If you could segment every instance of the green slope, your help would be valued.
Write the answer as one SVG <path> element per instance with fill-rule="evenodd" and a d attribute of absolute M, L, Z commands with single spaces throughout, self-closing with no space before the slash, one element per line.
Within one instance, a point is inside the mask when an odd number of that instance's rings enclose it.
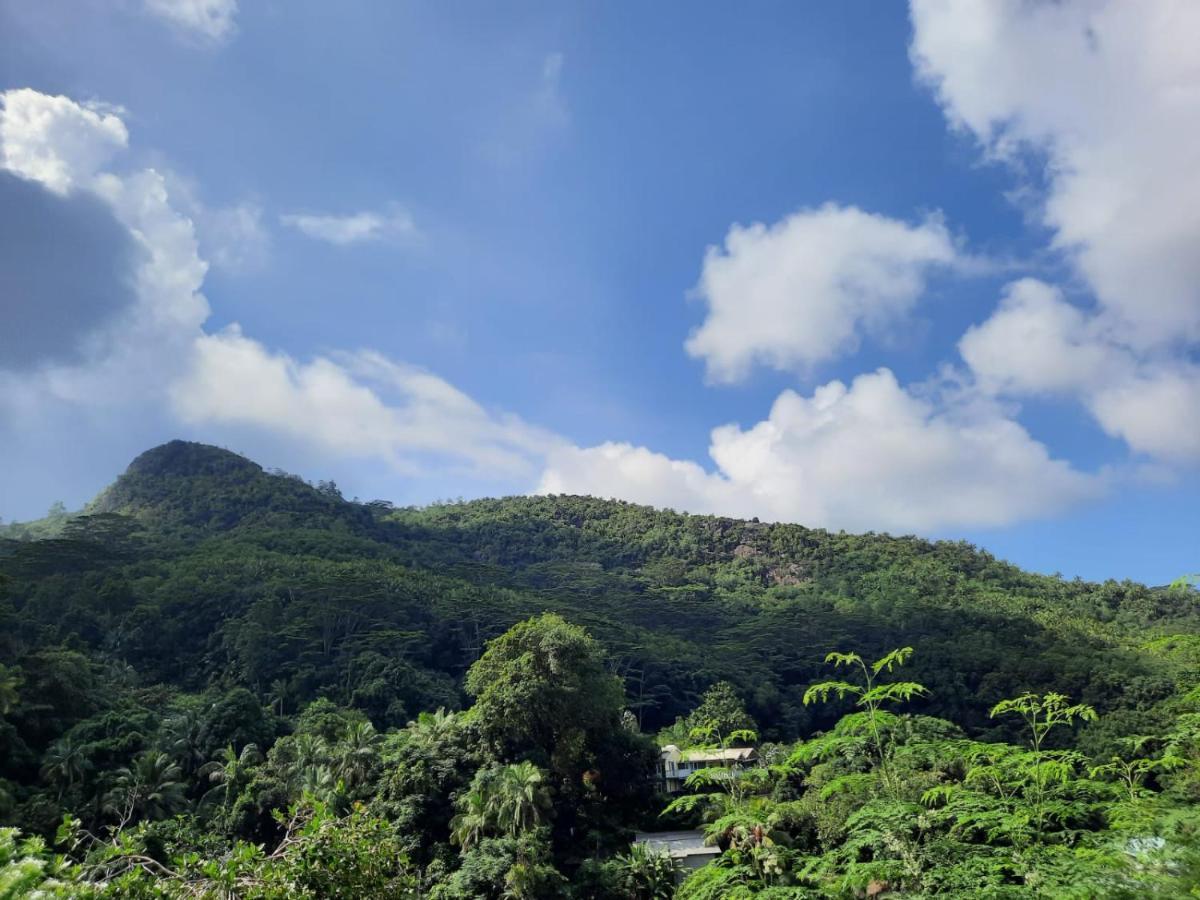
<path fill-rule="evenodd" d="M 1174 689 L 1175 662 L 1138 649 L 1155 636 L 1199 631 L 1200 613 L 1194 594 L 1176 594 L 1127 582 L 1095 584 L 1027 574 L 968 545 L 882 535 L 858 535 L 671 512 L 583 497 L 520 497 L 409 509 L 346 502 L 329 485 L 314 487 L 218 448 L 176 441 L 145 453 L 55 539 L 4 544 L 3 658 L 14 665 L 50 646 L 68 645 L 97 666 L 127 665 L 132 683 L 198 690 L 210 684 L 240 685 L 292 708 L 320 694 L 364 709 L 382 726 L 398 724 L 421 709 L 460 700 L 459 680 L 486 640 L 531 614 L 551 609 L 585 626 L 607 646 L 645 729 L 656 729 L 689 710 L 705 687 L 722 678 L 735 684 L 770 737 L 791 738 L 826 724 L 799 700 L 829 650 L 852 646 L 870 654 L 903 644 L 918 647 L 915 676 L 934 692 L 918 709 L 983 731 L 987 707 L 1018 690 L 1056 688 L 1105 710 L 1123 709 L 1132 717 Z"/>

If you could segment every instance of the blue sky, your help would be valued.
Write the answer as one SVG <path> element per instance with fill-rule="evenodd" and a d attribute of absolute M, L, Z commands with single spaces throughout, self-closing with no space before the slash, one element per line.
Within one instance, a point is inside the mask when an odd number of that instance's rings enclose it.
<path fill-rule="evenodd" d="M 1195 11 L 1161 2 L 1140 16 L 1127 4 L 870 3 L 622 4 L 347 3 L 156 0 L 0 3 L 0 238 L 0 325 L 0 516 L 34 518 L 56 499 L 79 507 L 146 447 L 177 436 L 217 443 L 313 479 L 334 477 L 347 494 L 406 502 L 541 490 L 594 493 L 689 510 L 967 539 L 1034 570 L 1162 582 L 1195 568 L 1200 504 L 1200 219 L 1200 82 L 1182 35 L 1195 32 Z"/>

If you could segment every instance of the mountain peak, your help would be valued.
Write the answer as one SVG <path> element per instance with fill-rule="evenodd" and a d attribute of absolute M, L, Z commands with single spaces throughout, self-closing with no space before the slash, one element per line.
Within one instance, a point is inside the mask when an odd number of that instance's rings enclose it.
<path fill-rule="evenodd" d="M 289 524 L 313 516 L 344 515 L 342 501 L 325 495 L 300 479 L 267 473 L 259 464 L 231 451 L 202 443 L 174 440 L 146 451 L 134 459 L 124 473 L 88 506 L 88 513 L 119 513 L 192 527 L 224 529 L 236 526 L 249 517 L 260 521 L 265 517 L 285 517 Z"/>
<path fill-rule="evenodd" d="M 145 451 L 131 462 L 122 478 L 129 476 L 152 477 L 186 477 L 262 473 L 262 467 L 247 458 L 228 450 L 211 445 L 176 439 Z"/>

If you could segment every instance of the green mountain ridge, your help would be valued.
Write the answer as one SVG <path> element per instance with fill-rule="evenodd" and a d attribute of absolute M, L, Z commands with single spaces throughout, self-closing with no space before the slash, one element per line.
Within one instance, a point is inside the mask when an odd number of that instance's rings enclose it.
<path fill-rule="evenodd" d="M 877 879 L 965 897 L 985 860 L 992 882 L 1019 892 L 1038 878 L 1092 888 L 1102 865 L 1128 866 L 1138 891 L 1146 870 L 1106 828 L 1139 821 L 1149 786 L 1164 805 L 1156 830 L 1187 835 L 1191 819 L 1178 819 L 1200 785 L 1174 754 L 1200 761 L 1191 732 L 1200 673 L 1200 591 L 1033 575 L 962 542 L 831 531 L 675 512 L 582 496 L 525 496 L 411 507 L 345 500 L 333 483 L 312 484 L 212 446 L 174 441 L 143 453 L 81 512 L 5 529 L 0 535 L 0 823 L 37 835 L 76 834 L 73 876 L 99 896 L 228 896 L 219 879 L 255 872 L 247 897 L 289 897 L 302 876 L 305 896 L 666 898 L 671 866 L 628 851 L 634 828 L 707 826 L 723 860 L 685 882 L 680 898 L 725 898 L 729 884 L 791 884 L 787 897 L 853 896 Z M 674 804 L 645 787 L 658 740 L 686 744 L 713 721 L 755 729 L 764 764 L 745 773 L 745 795 L 721 797 L 721 779 L 695 782 Z M 901 713 L 852 706 L 854 686 L 831 678 L 827 657 L 840 650 L 879 660 L 876 677 L 903 663 L 905 681 L 880 688 Z M 988 713 L 1031 705 L 1065 714 L 1045 746 L 1029 753 L 1021 716 Z M 1117 765 L 1088 769 L 1127 751 L 1132 738 L 1142 781 L 1120 794 Z M 0 826 L 0 874 L 15 851 L 44 861 L 44 848 L 19 848 Z M 939 844 L 922 848 L 921 821 L 938 822 Z M 109 868 L 118 863 L 141 893 L 126 893 Z M 786 852 L 763 843 L 776 827 L 793 843 Z M 1090 843 L 1072 863 L 1068 844 L 1081 834 Z M 923 860 L 914 870 L 895 862 L 907 854 Z M 1047 771 L 1064 772 L 1060 788 L 1045 782 Z M 943 878 L 967 893 L 934 890 Z"/>
<path fill-rule="evenodd" d="M 175 440 L 142 454 L 66 528 L 67 543 L 92 553 L 73 577 L 62 573 L 63 541 L 11 543 L 2 551 L 22 619 L 37 621 L 39 641 L 72 639 L 131 664 L 144 679 L 194 687 L 213 679 L 243 682 L 260 693 L 280 678 L 293 685 L 297 703 L 323 692 L 351 701 L 357 690 L 347 670 L 363 654 L 376 654 L 442 680 L 458 680 L 488 639 L 530 614 L 551 610 L 588 627 L 614 655 L 643 723 L 657 728 L 686 711 L 708 684 L 724 679 L 736 684 L 770 734 L 791 738 L 814 724 L 793 693 L 812 678 L 827 651 L 849 645 L 871 652 L 899 642 L 916 646 L 938 669 L 919 672 L 935 691 L 927 709 L 984 728 L 978 710 L 1017 686 L 1033 689 L 1054 685 L 1102 708 L 1123 707 L 1132 691 L 1165 691 L 1171 664 L 1137 649 L 1152 636 L 1193 629 L 1200 610 L 1194 598 L 1128 582 L 1099 584 L 1028 574 L 964 543 L 872 534 L 860 535 L 673 512 L 585 497 L 515 497 L 411 508 L 343 501 L 332 485 L 313 486 L 218 448 Z M 257 645 L 252 632 L 285 634 L 295 658 Z M 332 632 L 317 637 L 298 622 L 317 612 L 333 617 Z M 64 620 L 58 611 L 86 597 L 86 610 Z M 158 637 L 178 634 L 164 660 Z M 317 641 L 322 652 L 309 659 L 309 641 Z"/>

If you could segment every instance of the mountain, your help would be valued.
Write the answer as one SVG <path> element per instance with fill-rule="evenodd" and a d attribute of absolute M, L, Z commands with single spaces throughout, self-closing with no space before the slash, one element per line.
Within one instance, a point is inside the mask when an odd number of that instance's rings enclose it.
<path fill-rule="evenodd" d="M 142 454 L 82 512 L 6 529 L 0 540 L 0 823 L 42 836 L 73 834 L 66 863 L 0 826 L 0 880 L 59 873 L 61 896 L 225 896 L 234 882 L 249 896 L 569 897 L 609 900 L 672 895 L 671 864 L 628 850 L 635 829 L 706 827 L 722 857 L 683 882 L 679 898 L 746 896 L 791 884 L 779 897 L 846 896 L 875 884 L 922 885 L 947 896 L 976 896 L 982 872 L 1000 896 L 1021 896 L 1032 877 L 1052 896 L 1090 896 L 1120 870 L 1135 896 L 1186 894 L 1200 792 L 1200 593 L 1121 582 L 1089 583 L 1027 573 L 967 544 L 689 515 L 580 496 L 511 497 L 415 508 L 346 501 L 331 482 L 312 484 L 215 447 L 175 441 Z M 673 801 L 652 788 L 659 743 L 755 741 L 759 760 L 748 771 L 699 773 Z M 1175 859 L 1151 870 L 1130 846 L 1159 833 Z M 878 663 L 832 673 L 826 656 L 852 650 Z"/>
<path fill-rule="evenodd" d="M 1142 649 L 1153 636 L 1196 632 L 1200 614 L 1195 598 L 1127 582 L 1097 584 L 1029 574 L 967 544 L 873 534 L 853 535 L 788 525 L 684 514 L 586 497 L 516 497 L 412 508 L 347 502 L 330 483 L 314 486 L 216 447 L 175 441 L 145 452 L 52 541 L 7 542 L 0 551 L 8 618 L 0 648 L 15 663 L 49 645 L 71 646 L 97 665 L 128 665 L 134 683 L 197 690 L 214 683 L 243 685 L 262 699 L 281 693 L 283 709 L 323 695 L 363 709 L 381 726 L 400 724 L 421 709 L 462 703 L 460 679 L 486 641 L 527 616 L 550 610 L 587 627 L 608 649 L 644 729 L 658 729 L 690 710 L 706 687 L 722 679 L 734 684 L 769 737 L 792 738 L 824 723 L 799 697 L 830 650 L 854 648 L 869 654 L 911 644 L 916 674 L 933 692 L 918 708 L 988 732 L 987 707 L 1015 690 L 1056 688 L 1104 709 L 1136 715 L 1173 688 L 1173 660 Z"/>

